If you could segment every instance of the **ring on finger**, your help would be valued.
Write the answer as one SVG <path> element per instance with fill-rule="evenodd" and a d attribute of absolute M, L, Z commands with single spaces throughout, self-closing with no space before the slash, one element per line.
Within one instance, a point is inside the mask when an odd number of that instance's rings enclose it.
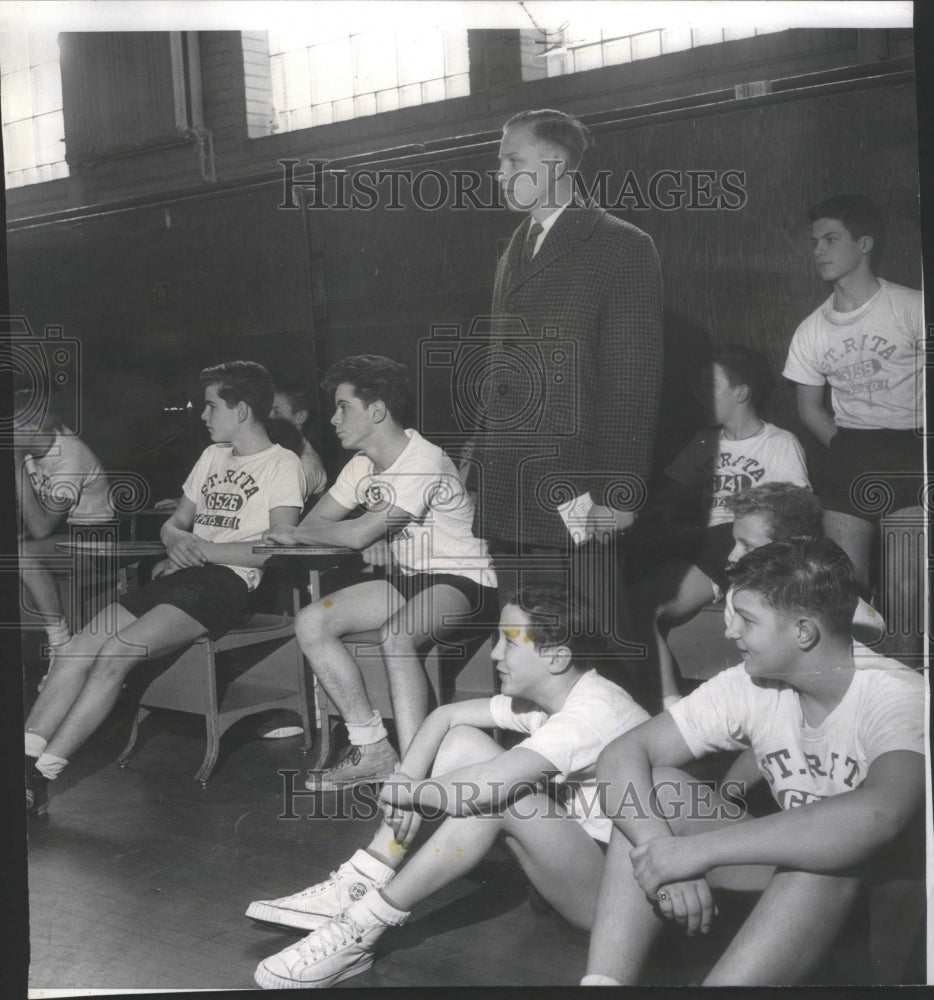
<path fill-rule="evenodd" d="M 669 896 L 667 892 L 663 890 L 657 893 L 657 897 L 658 901 L 663 902 L 668 900 Z"/>

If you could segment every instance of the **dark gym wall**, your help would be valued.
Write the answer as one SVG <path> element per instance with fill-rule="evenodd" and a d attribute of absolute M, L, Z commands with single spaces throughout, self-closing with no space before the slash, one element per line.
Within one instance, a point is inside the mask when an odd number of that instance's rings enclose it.
<path fill-rule="evenodd" d="M 174 204 L 135 208 L 68 221 L 14 227 L 8 238 L 12 312 L 26 314 L 35 327 L 56 322 L 84 345 L 85 434 L 111 468 L 129 464 L 153 477 L 155 491 L 171 490 L 191 454 L 206 442 L 197 430 L 180 433 L 177 416 L 166 417 L 161 408 L 188 399 L 201 365 L 241 355 L 267 363 L 277 379 L 314 379 L 315 350 L 322 366 L 349 352 L 387 353 L 417 369 L 420 345 L 435 323 L 466 325 L 488 309 L 497 250 L 518 221 L 505 210 L 419 210 L 403 195 L 404 210 L 281 210 L 281 184 L 206 193 Z M 921 279 L 913 83 L 854 84 L 843 90 L 816 89 L 763 102 L 732 102 L 722 108 L 600 126 L 587 171 L 612 170 L 611 192 L 631 169 L 644 193 L 656 170 L 744 171 L 746 202 L 740 210 L 622 209 L 618 213 L 653 235 L 662 260 L 666 287 L 666 381 L 658 456 L 663 462 L 684 443 L 700 419 L 688 389 L 700 355 L 711 346 L 737 341 L 761 348 L 779 372 L 793 329 L 827 294 L 811 269 L 804 212 L 810 203 L 835 193 L 860 190 L 882 203 L 892 224 L 882 276 L 918 288 Z M 448 175 L 454 170 L 495 168 L 495 143 L 482 153 L 421 164 Z M 765 416 L 798 431 L 792 387 L 780 381 Z M 443 374 L 432 373 L 431 424 L 446 425 Z M 324 438 L 331 466 L 340 465 L 325 425 Z M 172 446 L 155 447 L 174 434 Z"/>

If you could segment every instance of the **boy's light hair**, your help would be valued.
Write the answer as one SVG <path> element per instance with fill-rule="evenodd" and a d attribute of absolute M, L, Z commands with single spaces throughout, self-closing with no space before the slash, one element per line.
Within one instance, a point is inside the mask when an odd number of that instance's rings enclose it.
<path fill-rule="evenodd" d="M 797 538 L 788 540 L 772 542 L 747 553 L 728 572 L 731 585 L 736 591 L 747 590 L 757 593 L 774 608 L 785 613 L 803 612 L 824 622 L 832 633 L 848 635 L 858 601 L 859 585 L 856 572 L 850 559 L 840 547 L 827 538 Z"/>
<path fill-rule="evenodd" d="M 771 482 L 748 488 L 724 498 L 724 505 L 733 515 L 734 519 L 750 515 L 762 515 L 767 519 L 772 542 L 797 537 L 821 537 L 823 533 L 821 504 L 811 489 L 786 482 Z"/>
<path fill-rule="evenodd" d="M 588 605 L 577 593 L 555 583 L 537 583 L 523 586 L 518 592 L 509 597 L 507 603 L 519 606 L 529 620 L 528 633 L 538 651 L 557 646 L 568 646 L 573 656 L 586 656 L 591 650 L 590 637 L 587 633 L 586 624 L 590 616 Z"/>
<path fill-rule="evenodd" d="M 202 390 L 214 385 L 218 395 L 231 408 L 241 401 L 250 407 L 254 419 L 262 423 L 267 419 L 273 405 L 274 391 L 273 381 L 266 368 L 256 362 L 239 360 L 207 367 L 200 372 L 199 380 Z"/>
<path fill-rule="evenodd" d="M 378 400 L 383 402 L 393 419 L 400 424 L 404 422 L 410 398 L 407 369 L 405 365 L 383 356 L 371 355 L 359 355 L 346 357 L 332 365 L 325 373 L 321 384 L 324 392 L 331 394 L 343 383 L 353 387 L 354 393 L 367 407 Z"/>

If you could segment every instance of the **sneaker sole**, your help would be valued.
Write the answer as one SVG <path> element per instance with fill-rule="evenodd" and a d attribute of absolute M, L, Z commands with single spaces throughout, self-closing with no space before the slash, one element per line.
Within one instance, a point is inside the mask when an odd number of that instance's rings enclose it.
<path fill-rule="evenodd" d="M 305 789 L 311 792 L 335 792 L 366 785 L 382 785 L 394 773 L 391 771 L 384 774 L 349 779 L 345 782 L 321 781 L 315 781 L 310 778 L 305 781 Z"/>
<path fill-rule="evenodd" d="M 261 732 L 257 735 L 264 739 L 283 739 L 303 735 L 304 731 L 301 726 L 288 726 L 274 729 L 267 732 Z"/>
<path fill-rule="evenodd" d="M 254 974 L 254 981 L 263 989 L 292 989 L 325 988 L 367 971 L 372 965 L 375 957 L 371 954 L 363 956 L 353 965 L 332 976 L 326 976 L 314 981 L 305 981 L 301 982 L 283 978 L 269 971 L 261 961 Z"/>
<path fill-rule="evenodd" d="M 285 909 L 264 901 L 253 901 L 246 911 L 246 917 L 271 924 L 309 931 L 315 930 L 334 917 Z"/>

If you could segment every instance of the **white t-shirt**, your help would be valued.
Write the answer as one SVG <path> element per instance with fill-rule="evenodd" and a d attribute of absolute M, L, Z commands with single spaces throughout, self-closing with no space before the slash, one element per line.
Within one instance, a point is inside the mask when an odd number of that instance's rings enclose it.
<path fill-rule="evenodd" d="M 307 496 L 310 497 L 323 491 L 326 485 L 327 479 L 320 457 L 309 442 L 304 440 L 303 449 L 300 458 L 307 485 Z"/>
<path fill-rule="evenodd" d="M 865 663 L 852 674 L 852 680 L 843 698 L 818 727 L 811 727 L 805 722 L 797 690 L 781 681 L 753 680 L 741 664 L 722 672 L 668 709 L 693 755 L 698 758 L 718 750 L 739 750 L 752 746 L 760 770 L 768 782 L 776 802 L 784 810 L 852 790 L 862 783 L 872 762 L 882 754 L 901 749 L 924 754 L 924 680 L 921 675 L 888 658 L 876 657 L 873 667 Z"/>
<path fill-rule="evenodd" d="M 404 432 L 410 440 L 394 463 L 380 474 L 376 472 L 373 462 L 362 452 L 354 455 L 341 471 L 329 494 L 336 502 L 349 509 L 361 506 L 369 510 L 397 507 L 410 515 L 413 520 L 393 534 L 390 544 L 394 565 L 404 574 L 425 573 L 444 573 L 463 576 L 489 588 L 497 585 L 486 541 L 472 535 L 474 506 L 460 479 L 454 464 L 442 449 L 430 443 L 413 429 Z"/>
<path fill-rule="evenodd" d="M 197 506 L 192 531 L 196 537 L 215 543 L 224 543 L 258 541 L 270 525 L 270 511 L 279 507 L 302 508 L 304 499 L 304 477 L 300 461 L 296 455 L 276 444 L 256 453 L 245 456 L 235 456 L 230 445 L 214 444 L 205 449 L 183 485 L 184 495 Z M 250 591 L 257 586 L 262 576 L 262 570 L 255 567 L 229 566 L 246 582 Z"/>
<path fill-rule="evenodd" d="M 109 497 L 109 484 L 100 462 L 88 446 L 65 426 L 61 431 L 56 431 L 52 445 L 46 454 L 37 458 L 27 454 L 24 465 L 29 481 L 42 506 L 51 512 L 66 513 L 68 524 L 92 524 L 113 520 L 115 516 Z"/>
<path fill-rule="evenodd" d="M 596 778 L 596 763 L 602 749 L 614 739 L 648 719 L 649 715 L 620 687 L 591 670 L 583 674 L 571 690 L 559 711 L 551 715 L 527 701 L 500 694 L 491 699 L 490 708 L 497 727 L 530 735 L 517 745 L 538 753 L 552 764 L 557 772 L 553 783 L 563 786 L 564 802 L 569 814 L 583 826 L 591 837 L 604 843 L 609 841 L 612 824 L 600 808 Z"/>
<path fill-rule="evenodd" d="M 789 482 L 799 486 L 809 486 L 804 451 L 796 437 L 790 432 L 764 421 L 762 428 L 755 434 L 743 439 L 731 440 L 725 438 L 722 429 L 714 427 L 700 431 L 664 471 L 666 475 L 702 497 L 708 513 L 707 526 L 733 522 L 733 514 L 724 506 L 725 498 L 748 488 L 770 482 Z"/>
<path fill-rule="evenodd" d="M 794 382 L 812 386 L 831 385 L 831 397 L 835 423 L 838 427 L 860 429 L 912 429 L 923 425 L 923 356 L 920 344 L 924 337 L 922 292 L 879 279 L 881 289 L 857 310 L 840 313 L 833 309 L 833 294 L 799 325 L 792 339 L 783 375 Z"/>

